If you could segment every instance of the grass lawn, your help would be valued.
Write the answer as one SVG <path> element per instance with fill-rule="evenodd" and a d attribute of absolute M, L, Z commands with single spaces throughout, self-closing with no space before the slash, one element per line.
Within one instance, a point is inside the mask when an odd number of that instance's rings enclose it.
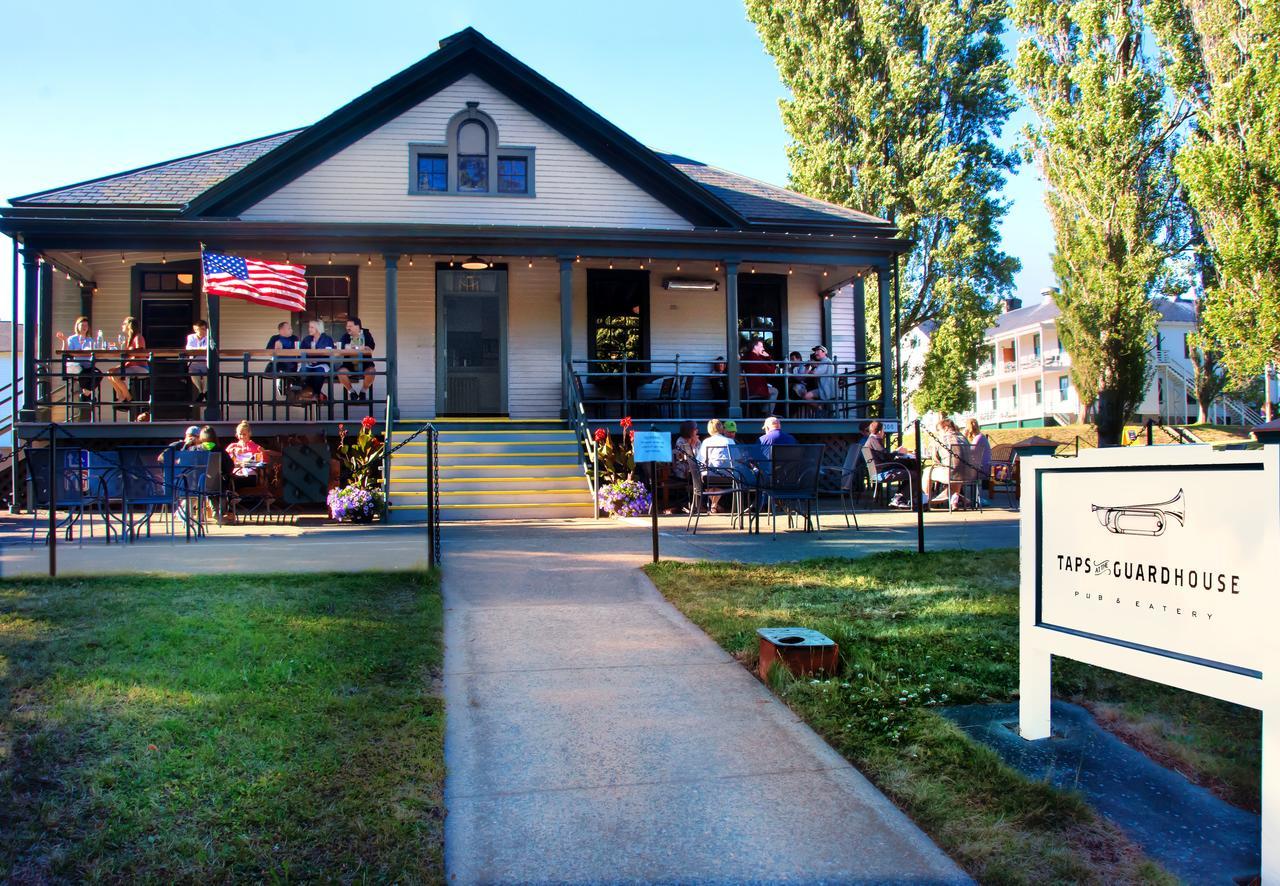
<path fill-rule="evenodd" d="M 794 680 L 775 673 L 774 688 L 792 708 L 885 791 L 979 881 L 986 883 L 1111 882 L 1166 882 L 1172 879 L 1077 797 L 1031 781 L 1004 766 L 993 753 L 966 738 L 935 711 L 939 706 L 1014 700 L 1017 691 L 1018 565 L 1016 551 L 888 553 L 855 560 L 833 559 L 763 566 L 722 563 L 662 563 L 647 570 L 667 598 L 747 666 L 756 665 L 757 627 L 797 625 L 818 629 L 839 643 L 842 672 L 828 681 Z M 1061 659 L 1053 667 L 1057 695 L 1091 706 L 1117 733 L 1241 805 L 1257 809 L 1260 774 L 1260 717 L 1255 711 Z"/>
<path fill-rule="evenodd" d="M 441 881 L 444 704 L 433 687 L 441 661 L 442 612 L 435 573 L 368 573 L 351 575 L 232 575 L 183 578 L 142 576 L 0 582 L 0 879 L 19 883 L 76 880 L 164 882 L 214 880 Z"/>

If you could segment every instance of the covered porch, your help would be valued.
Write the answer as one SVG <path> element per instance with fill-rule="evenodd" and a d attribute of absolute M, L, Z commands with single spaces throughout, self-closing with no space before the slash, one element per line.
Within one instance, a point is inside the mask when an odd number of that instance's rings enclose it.
<path fill-rule="evenodd" d="M 451 416 L 482 416 L 612 423 L 624 413 L 674 427 L 684 419 L 749 418 L 770 410 L 817 433 L 852 432 L 865 417 L 896 417 L 896 387 L 892 372 L 893 268 L 901 243 L 893 238 L 760 232 L 496 228 L 426 229 L 403 225 L 328 225 L 231 221 L 188 223 L 166 220 L 73 220 L 31 210 L 30 218 L 11 211 L 2 222 L 23 241 L 13 272 L 27 317 L 20 375 L 36 381 L 21 391 L 19 429 L 53 420 L 102 429 L 131 424 L 138 437 L 172 434 L 167 425 L 240 420 L 327 427 L 372 414 L 380 423 Z M 352 401 L 329 373 L 324 404 L 298 404 L 290 399 L 274 354 L 263 347 L 281 320 L 302 336 L 306 320 L 319 320 L 336 340 L 352 315 L 377 337 L 371 396 Z M 305 265 L 311 285 L 306 314 L 291 314 L 238 301 L 205 298 L 201 292 L 198 243 L 210 250 Z M 83 403 L 58 334 L 70 335 L 79 315 L 112 341 L 124 316 L 138 317 L 149 347 L 144 355 L 107 350 L 90 356 L 104 374 L 125 361 L 144 364 L 134 381 L 143 395 L 131 409 L 115 409 L 104 380 L 98 401 Z M 833 382 L 806 396 L 783 365 L 792 350 L 805 362 L 816 345 L 826 347 Z M 182 349 L 193 320 L 209 322 L 209 347 L 202 355 Z M 754 339 L 764 342 L 770 361 L 743 366 L 741 350 Z M 208 364 L 207 393 L 198 399 L 188 369 L 201 358 Z M 753 395 L 759 381 L 778 391 L 772 405 Z M 868 326 L 879 328 L 873 362 Z M 338 352 L 326 358 L 336 368 L 350 357 Z"/>

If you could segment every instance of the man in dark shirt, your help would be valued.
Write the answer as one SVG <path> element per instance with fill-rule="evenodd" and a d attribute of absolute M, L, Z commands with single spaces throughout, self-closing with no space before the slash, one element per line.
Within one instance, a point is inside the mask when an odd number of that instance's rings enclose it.
<path fill-rule="evenodd" d="M 274 351 L 287 350 L 294 350 L 298 348 L 299 339 L 293 332 L 290 322 L 285 321 L 278 324 L 276 334 L 272 335 L 266 345 L 266 349 Z M 296 372 L 297 362 L 290 360 L 283 360 L 277 356 L 272 359 L 269 372 L 277 376 L 276 389 L 281 396 L 285 395 L 287 390 L 285 377 Z"/>
<path fill-rule="evenodd" d="M 770 416 L 764 420 L 763 427 L 764 433 L 759 439 L 759 444 L 764 447 L 770 447 L 776 444 L 787 445 L 794 445 L 798 442 L 793 436 L 781 429 L 781 420 L 776 416 Z"/>
<path fill-rule="evenodd" d="M 351 399 L 363 400 L 371 398 L 375 375 L 375 363 L 371 360 L 356 359 L 342 364 L 339 370 L 339 380 Z M 376 345 L 371 332 L 363 328 L 359 317 L 350 317 L 346 323 L 346 331 L 340 339 L 339 346 L 341 350 L 360 350 L 371 356 Z M 355 391 L 351 378 L 352 374 L 362 374 L 363 390 Z"/>

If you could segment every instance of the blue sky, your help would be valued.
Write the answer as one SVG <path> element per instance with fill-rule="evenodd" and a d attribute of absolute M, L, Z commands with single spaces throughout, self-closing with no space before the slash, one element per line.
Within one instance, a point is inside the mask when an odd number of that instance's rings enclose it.
<path fill-rule="evenodd" d="M 355 4 L 269 0 L 192 4 L 135 0 L 50 0 L 42 4 L 20 4 L 5 13 L 10 39 L 0 55 L 0 102 L 6 122 L 0 145 L 0 198 L 4 199 L 308 124 L 433 51 L 440 38 L 471 25 L 650 147 L 682 154 L 773 183 L 787 183 L 786 139 L 776 105 L 784 90 L 739 0 L 651 0 L 646 4 L 488 0 L 370 0 Z M 1014 205 L 1003 226 L 1004 248 L 1023 262 L 1017 294 L 1033 298 L 1053 281 L 1049 258 L 1053 237 L 1034 171 L 1025 167 L 1005 190 Z M 0 317 L 10 315 L 10 244 L 4 239 L 4 273 L 0 275 Z M 1027 119 L 1023 113 L 1011 124 L 1007 139 Z"/>

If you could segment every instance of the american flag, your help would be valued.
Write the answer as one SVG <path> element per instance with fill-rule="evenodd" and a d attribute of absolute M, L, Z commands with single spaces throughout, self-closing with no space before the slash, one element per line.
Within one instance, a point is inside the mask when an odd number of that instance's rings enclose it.
<path fill-rule="evenodd" d="M 207 294 L 241 299 L 262 305 L 297 312 L 305 311 L 308 284 L 303 266 L 262 261 L 215 253 L 202 252 L 202 261 L 204 285 Z"/>

